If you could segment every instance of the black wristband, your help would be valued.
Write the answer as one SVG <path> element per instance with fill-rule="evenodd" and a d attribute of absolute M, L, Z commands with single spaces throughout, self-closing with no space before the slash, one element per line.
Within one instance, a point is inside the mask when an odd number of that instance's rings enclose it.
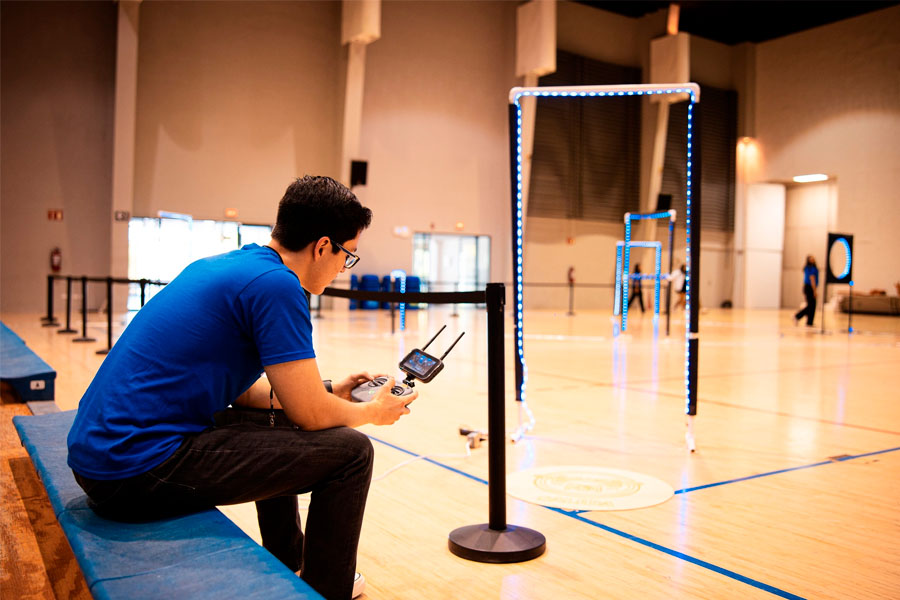
<path fill-rule="evenodd" d="M 323 380 L 323 382 L 324 386 L 329 393 L 333 393 L 333 389 L 332 382 L 331 380 Z"/>

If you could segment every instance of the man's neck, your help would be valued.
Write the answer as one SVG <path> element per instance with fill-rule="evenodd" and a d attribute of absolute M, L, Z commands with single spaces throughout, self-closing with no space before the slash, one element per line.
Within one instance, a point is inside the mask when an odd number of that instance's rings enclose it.
<path fill-rule="evenodd" d="M 309 265 L 310 260 L 302 250 L 296 252 L 288 250 L 281 245 L 276 239 L 270 239 L 269 243 L 265 244 L 279 255 L 286 267 L 295 273 L 302 283 L 304 282 L 304 277 Z"/>

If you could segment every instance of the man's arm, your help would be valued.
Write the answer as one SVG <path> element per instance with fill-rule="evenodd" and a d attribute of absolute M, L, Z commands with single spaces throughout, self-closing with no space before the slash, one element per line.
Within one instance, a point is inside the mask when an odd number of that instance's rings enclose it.
<path fill-rule="evenodd" d="M 277 399 L 288 418 L 305 430 L 319 430 L 339 426 L 355 427 L 369 423 L 380 425 L 392 424 L 410 410 L 405 406 L 417 397 L 417 393 L 408 396 L 398 397 L 391 394 L 389 385 L 384 385 L 371 402 L 363 403 L 350 402 L 326 391 L 323 385 L 315 359 L 311 358 L 277 364 L 265 367 L 267 376 Z M 246 395 L 251 406 L 260 406 L 260 382 L 256 382 L 241 398 Z M 263 394 L 265 400 L 261 406 L 268 408 L 268 389 Z"/>

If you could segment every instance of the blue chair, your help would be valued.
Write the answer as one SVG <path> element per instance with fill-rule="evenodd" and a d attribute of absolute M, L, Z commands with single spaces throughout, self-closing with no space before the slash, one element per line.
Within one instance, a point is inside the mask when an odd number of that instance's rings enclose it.
<path fill-rule="evenodd" d="M 350 287 L 351 290 L 359 290 L 359 277 L 355 274 L 351 274 Z M 349 310 L 356 310 L 358 307 L 358 301 L 355 299 L 349 299 Z"/>
<path fill-rule="evenodd" d="M 406 293 L 419 293 L 421 290 L 421 281 L 419 277 L 410 275 L 406 277 Z M 419 308 L 419 304 L 407 304 L 407 308 L 410 309 L 415 310 Z"/>
<path fill-rule="evenodd" d="M 380 291 L 380 285 L 379 276 L 372 274 L 365 274 L 360 278 L 359 289 L 362 291 Z M 373 310 L 378 309 L 379 305 L 378 301 L 367 300 L 363 300 L 360 308 L 367 310 Z"/>

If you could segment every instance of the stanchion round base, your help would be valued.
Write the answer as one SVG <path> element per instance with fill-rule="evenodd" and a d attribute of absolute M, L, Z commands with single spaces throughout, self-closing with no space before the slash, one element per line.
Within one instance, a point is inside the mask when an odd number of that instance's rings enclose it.
<path fill-rule="evenodd" d="M 57 321 L 45 321 L 42 323 L 42 327 L 59 327 L 60 325 L 61 324 Z"/>
<path fill-rule="evenodd" d="M 73 329 L 68 328 L 66 329 L 62 329 L 57 332 L 59 334 L 72 334 L 79 333 L 78 331 Z"/>
<path fill-rule="evenodd" d="M 461 558 L 484 563 L 510 563 L 527 561 L 539 557 L 546 549 L 546 539 L 541 533 L 527 528 L 509 525 L 503 530 L 492 530 L 487 523 L 458 528 L 450 533 L 448 542 L 450 551 Z"/>
<path fill-rule="evenodd" d="M 98 355 L 104 355 L 108 354 L 110 350 L 108 349 L 104 349 L 100 350 L 97 350 L 95 353 Z"/>
<path fill-rule="evenodd" d="M 95 342 L 96 340 L 97 339 L 86 337 L 79 337 L 81 338 L 76 338 L 71 341 L 75 342 Z"/>

